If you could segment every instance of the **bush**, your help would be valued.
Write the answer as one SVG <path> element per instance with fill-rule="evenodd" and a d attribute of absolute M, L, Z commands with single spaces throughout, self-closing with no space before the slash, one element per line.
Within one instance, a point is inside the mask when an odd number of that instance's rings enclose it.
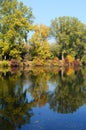
<path fill-rule="evenodd" d="M 12 59 L 11 62 L 11 67 L 19 67 L 21 65 L 20 61 L 16 59 Z"/>
<path fill-rule="evenodd" d="M 2 63 L 2 67 L 9 67 L 9 62 L 5 60 L 3 60 Z"/>
<path fill-rule="evenodd" d="M 56 56 L 52 61 L 52 65 L 54 66 L 58 66 L 59 62 L 59 60 Z"/>
<path fill-rule="evenodd" d="M 67 55 L 66 59 L 67 58 L 70 64 L 71 63 L 74 61 L 74 57 L 70 56 L 72 55 Z"/>
<path fill-rule="evenodd" d="M 36 57 L 33 61 L 33 65 L 38 66 L 43 66 L 44 64 L 44 59 L 41 59 Z"/>
<path fill-rule="evenodd" d="M 86 65 L 86 56 L 84 55 L 81 60 L 82 64 Z"/>
<path fill-rule="evenodd" d="M 48 59 L 44 61 L 44 66 L 51 66 L 52 62 L 52 60 Z"/>

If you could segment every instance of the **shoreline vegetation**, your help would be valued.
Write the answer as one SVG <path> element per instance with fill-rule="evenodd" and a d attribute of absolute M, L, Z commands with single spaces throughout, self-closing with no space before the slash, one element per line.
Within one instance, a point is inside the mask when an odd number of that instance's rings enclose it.
<path fill-rule="evenodd" d="M 63 16 L 52 20 L 50 26 L 48 26 L 41 24 L 34 24 L 34 16 L 31 8 L 24 5 L 23 2 L 18 2 L 18 0 L 0 0 L 0 67 L 28 67 L 40 66 L 49 67 L 54 67 L 52 66 L 61 67 L 76 67 L 81 66 L 86 64 L 86 25 L 80 21 L 75 17 Z"/>
<path fill-rule="evenodd" d="M 5 67 L 7 66 L 3 67 L 0 67 L 0 76 L 3 75 L 3 76 L 10 75 L 16 75 L 16 74 L 20 75 L 21 73 L 25 74 L 34 73 L 36 75 L 42 73 L 40 74 L 44 73 L 48 73 L 47 72 L 57 75 L 59 73 L 62 77 L 66 75 L 68 76 L 71 75 L 78 73 L 78 71 L 79 71 L 83 68 L 85 68 L 79 65 L 80 64 L 74 65 L 75 64 L 68 66 L 70 65 L 60 66 L 62 65 L 57 66 L 59 65 L 51 66 L 46 66 L 40 65 L 42 66 L 37 65 L 33 66 L 32 67 L 31 62 L 29 67 L 27 66 L 21 66 L 23 65 L 19 66 L 14 67 L 16 66 L 13 67 L 9 66 Z"/>
<path fill-rule="evenodd" d="M 60 60 L 57 58 L 55 58 L 51 60 L 45 60 L 41 59 L 41 60 L 37 58 L 38 59 L 36 59 L 32 61 L 18 61 L 20 60 L 13 59 L 10 61 L 6 60 L 0 61 L 0 68 L 5 68 L 12 67 L 10 68 L 17 67 L 21 67 L 25 68 L 30 67 L 81 67 L 82 65 L 81 61 L 78 59 L 74 60 L 76 59 L 72 59 L 72 61 L 69 59 L 65 58 L 64 60 Z"/>

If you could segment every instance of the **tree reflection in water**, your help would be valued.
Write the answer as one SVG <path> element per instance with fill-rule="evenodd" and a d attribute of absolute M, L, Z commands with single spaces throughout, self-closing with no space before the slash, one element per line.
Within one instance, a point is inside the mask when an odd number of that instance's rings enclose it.
<path fill-rule="evenodd" d="M 30 123 L 30 120 L 32 116 L 34 116 L 32 108 L 34 108 L 37 106 L 41 107 L 46 105 L 46 103 L 48 103 L 51 109 L 60 113 L 71 113 L 75 111 L 81 106 L 86 103 L 86 81 L 85 74 L 86 76 L 85 69 L 86 68 L 76 71 L 75 72 L 73 68 L 66 69 L 63 71 L 62 69 L 54 68 L 44 68 L 40 67 L 42 68 L 35 68 L 23 71 L 18 71 L 17 69 L 16 73 L 12 71 L 13 72 L 6 70 L 8 71 L 2 72 L 4 71 L 0 71 L 0 129 L 6 130 L 7 127 L 10 130 L 16 130 L 14 129 L 18 127 L 18 128 L 27 123 Z"/>

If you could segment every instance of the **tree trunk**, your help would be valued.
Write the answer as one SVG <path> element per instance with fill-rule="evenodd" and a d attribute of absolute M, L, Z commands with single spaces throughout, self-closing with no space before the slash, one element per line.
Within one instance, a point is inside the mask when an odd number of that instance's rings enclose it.
<path fill-rule="evenodd" d="M 62 53 L 62 60 L 64 60 L 64 53 Z"/>

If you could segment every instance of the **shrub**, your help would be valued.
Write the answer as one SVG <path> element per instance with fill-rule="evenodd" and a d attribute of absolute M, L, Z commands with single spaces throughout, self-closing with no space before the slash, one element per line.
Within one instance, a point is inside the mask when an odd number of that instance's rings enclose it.
<path fill-rule="evenodd" d="M 44 59 L 41 59 L 36 57 L 33 61 L 33 65 L 38 66 L 43 66 L 44 64 Z"/>
<path fill-rule="evenodd" d="M 67 55 L 66 59 L 67 58 L 69 62 L 70 63 L 71 63 L 75 60 L 74 59 L 71 55 Z"/>
<path fill-rule="evenodd" d="M 44 61 L 44 66 L 51 66 L 52 62 L 52 60 L 48 59 Z"/>
<path fill-rule="evenodd" d="M 81 60 L 82 64 L 86 65 L 86 55 L 84 55 Z"/>
<path fill-rule="evenodd" d="M 2 67 L 9 67 L 9 62 L 5 60 L 3 60 L 2 63 Z"/>
<path fill-rule="evenodd" d="M 52 65 L 54 66 L 58 66 L 59 62 L 59 60 L 56 56 L 52 61 Z"/>
<path fill-rule="evenodd" d="M 21 65 L 20 61 L 16 59 L 12 59 L 11 62 L 11 67 L 19 67 Z"/>

